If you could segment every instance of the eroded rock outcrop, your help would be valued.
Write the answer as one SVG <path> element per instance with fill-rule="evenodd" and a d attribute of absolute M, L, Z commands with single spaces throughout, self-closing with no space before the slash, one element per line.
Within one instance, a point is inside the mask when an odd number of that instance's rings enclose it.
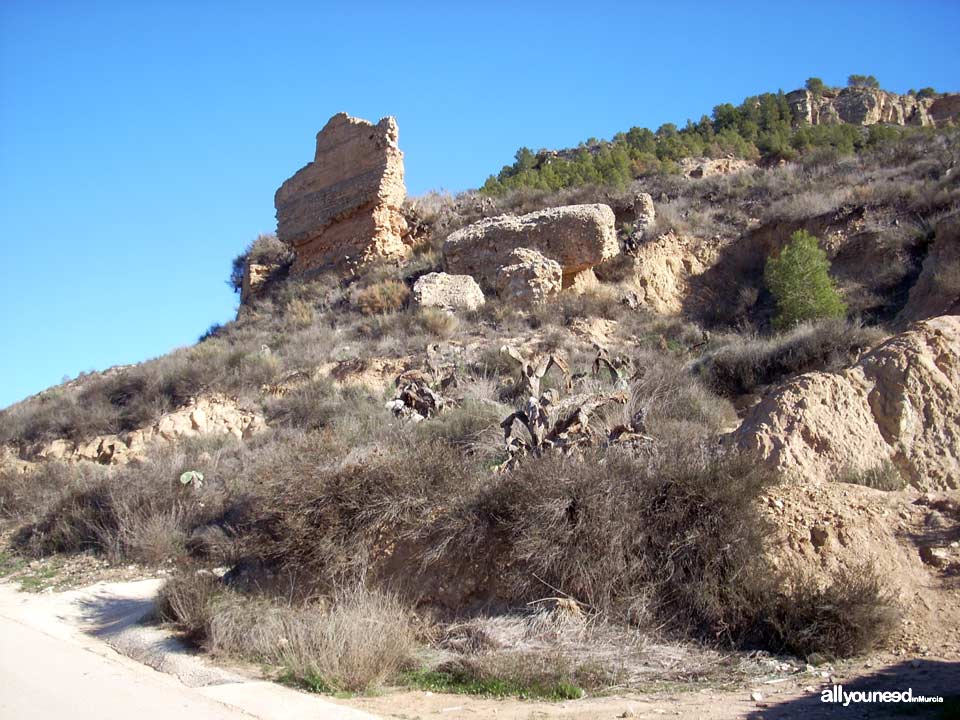
<path fill-rule="evenodd" d="M 383 118 L 376 124 L 341 113 L 332 117 L 316 137 L 315 159 L 284 182 L 275 195 L 279 239 L 293 247 L 296 253 L 293 272 L 298 273 L 325 267 L 352 268 L 378 258 L 401 258 L 408 251 L 404 239 L 407 228 L 401 209 L 405 196 L 403 156 L 398 147 L 398 128 L 394 117 Z"/>
<path fill-rule="evenodd" d="M 192 404 L 162 416 L 157 422 L 150 426 L 114 435 L 97 436 L 77 443 L 64 439 L 59 439 L 31 448 L 28 454 L 30 460 L 90 461 L 105 464 L 121 464 L 142 455 L 149 444 L 156 442 L 174 443 L 187 438 L 211 435 L 232 435 L 239 439 L 245 439 L 267 428 L 265 420 L 259 413 L 242 407 L 232 400 L 219 394 L 196 399 Z"/>
<path fill-rule="evenodd" d="M 861 87 L 848 87 L 838 91 L 830 89 L 816 94 L 804 88 L 787 93 L 786 98 L 795 122 L 805 122 L 812 125 L 845 123 L 866 126 L 881 123 L 909 126 L 942 126 L 960 117 L 960 95 L 946 95 L 936 98 L 922 98 L 912 95 L 900 95 L 875 88 Z"/>
<path fill-rule="evenodd" d="M 704 272 L 705 266 L 697 254 L 701 249 L 695 240 L 670 231 L 655 238 L 638 244 L 633 250 L 634 269 L 629 282 L 639 302 L 658 313 L 672 315 L 680 313 L 689 290 L 689 279 Z"/>
<path fill-rule="evenodd" d="M 561 292 L 563 272 L 560 264 L 546 257 L 538 251 L 527 248 L 516 248 L 507 255 L 507 264 L 499 269 L 496 279 L 497 294 L 503 299 L 511 299 L 530 304 L 541 304 Z"/>
<path fill-rule="evenodd" d="M 244 266 L 240 295 L 240 301 L 241 305 L 246 305 L 250 303 L 252 299 L 258 295 L 262 289 L 266 281 L 275 270 L 277 266 L 273 265 L 252 262 L 248 261 Z"/>
<path fill-rule="evenodd" d="M 434 307 L 450 310 L 458 309 L 475 310 L 484 304 L 485 300 L 482 290 L 475 280 L 469 275 L 455 275 L 439 272 L 433 272 L 418 278 L 413 287 L 411 301 L 415 307 Z"/>
<path fill-rule="evenodd" d="M 443 250 L 444 263 L 450 273 L 469 274 L 488 287 L 495 287 L 499 268 L 512 264 L 509 255 L 515 248 L 527 248 L 535 250 L 561 265 L 564 288 L 576 285 L 578 274 L 590 271 L 591 276 L 593 266 L 618 254 L 620 250 L 614 226 L 615 216 L 610 207 L 602 204 L 557 207 L 520 216 L 503 215 L 482 220 L 451 234 L 444 243 Z"/>
<path fill-rule="evenodd" d="M 654 202 L 652 196 L 648 193 L 642 192 L 635 195 L 633 203 L 634 230 L 645 233 L 651 230 L 656 224 L 656 212 Z"/>
<path fill-rule="evenodd" d="M 732 157 L 725 158 L 682 158 L 679 162 L 681 172 L 687 177 L 695 179 L 723 175 L 736 174 L 756 167 L 756 164 L 748 160 L 739 159 Z"/>
<path fill-rule="evenodd" d="M 893 337 L 863 357 L 856 365 L 837 373 L 815 372 L 801 375 L 774 389 L 756 406 L 733 436 L 740 447 L 754 452 L 770 467 L 808 479 L 837 480 L 848 474 L 875 470 L 885 462 L 893 463 L 905 481 L 922 490 L 960 488 L 960 316 L 945 316 L 916 323 L 906 332 Z"/>

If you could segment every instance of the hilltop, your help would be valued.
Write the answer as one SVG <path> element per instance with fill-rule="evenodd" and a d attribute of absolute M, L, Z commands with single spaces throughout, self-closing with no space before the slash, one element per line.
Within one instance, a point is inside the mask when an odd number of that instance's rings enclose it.
<path fill-rule="evenodd" d="M 892 142 L 923 128 L 930 130 L 952 124 L 960 114 L 960 95 L 927 88 L 901 95 L 882 90 L 874 77 L 853 75 L 847 88 L 828 87 L 818 78 L 810 78 L 804 88 L 789 92 L 765 93 L 744 99 L 738 106 L 728 103 L 715 106 L 710 116 L 704 115 L 681 128 L 670 122 L 654 130 L 637 126 L 618 134 L 610 141 L 588 140 L 575 149 L 533 151 L 524 147 L 517 151 L 514 162 L 486 180 L 481 191 L 492 196 L 517 188 L 552 190 L 593 183 L 622 186 L 634 180 L 658 174 L 680 174 L 700 176 L 714 168 L 729 168 L 731 164 L 709 160 L 742 160 L 735 167 L 753 163 L 768 167 L 785 161 L 834 162 L 844 156 Z"/>

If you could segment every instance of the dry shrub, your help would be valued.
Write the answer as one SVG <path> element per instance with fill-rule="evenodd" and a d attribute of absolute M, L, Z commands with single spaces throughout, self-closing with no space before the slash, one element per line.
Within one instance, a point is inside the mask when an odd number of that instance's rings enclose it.
<path fill-rule="evenodd" d="M 415 314 L 413 322 L 417 328 L 436 338 L 446 339 L 452 337 L 459 327 L 459 320 L 453 313 L 439 308 L 426 307 L 421 309 Z"/>
<path fill-rule="evenodd" d="M 960 259 L 956 259 L 939 265 L 935 270 L 933 281 L 938 291 L 948 296 L 960 297 Z"/>
<path fill-rule="evenodd" d="M 803 324 L 788 332 L 767 338 L 747 338 L 739 339 L 712 352 L 697 363 L 694 370 L 716 392 L 726 397 L 734 397 L 752 392 L 758 387 L 776 382 L 794 374 L 819 370 L 833 370 L 851 364 L 863 352 L 881 341 L 885 335 L 881 330 L 842 320 L 831 320 Z"/>
<path fill-rule="evenodd" d="M 393 595 L 356 589 L 340 593 L 335 597 L 328 613 L 318 617 L 315 611 L 303 614 L 285 628 L 287 643 L 282 646 L 280 658 L 285 668 L 296 678 L 337 691 L 363 692 L 380 685 L 411 663 L 416 645 L 414 628 L 407 610 Z"/>
<path fill-rule="evenodd" d="M 568 325 L 576 318 L 601 318 L 611 320 L 618 320 L 626 311 L 626 306 L 621 303 L 619 295 L 615 288 L 608 285 L 598 285 L 578 294 L 567 292 L 560 295 L 559 302 L 564 324 Z"/>
<path fill-rule="evenodd" d="M 241 289 L 245 267 L 248 262 L 255 264 L 276 265 L 284 269 L 293 261 L 294 254 L 291 246 L 281 241 L 273 234 L 261 234 L 248 245 L 244 253 L 237 256 L 232 262 L 231 273 L 229 283 L 237 293 Z"/>
<path fill-rule="evenodd" d="M 753 599 L 759 606 L 763 634 L 767 646 L 778 647 L 802 657 L 817 653 L 833 658 L 862 654 L 876 647 L 889 637 L 898 622 L 898 614 L 892 594 L 873 565 L 867 564 L 852 568 L 842 568 L 828 586 L 823 586 L 807 573 L 794 568 L 779 578 L 780 588 L 768 588 L 765 597 Z"/>
<path fill-rule="evenodd" d="M 403 308 L 409 296 L 410 292 L 406 285 L 401 281 L 393 279 L 386 279 L 368 286 L 358 293 L 356 299 L 357 306 L 364 315 L 381 315 L 398 311 Z"/>
<path fill-rule="evenodd" d="M 733 592 L 734 580 L 759 557 L 765 528 L 753 501 L 772 478 L 741 457 L 691 447 L 664 452 L 662 459 L 647 463 L 625 453 L 588 454 L 582 461 L 553 455 L 522 465 L 520 469 L 493 482 L 465 504 L 442 531 L 456 538 L 447 542 L 460 556 L 473 557 L 494 547 L 501 548 L 495 565 L 508 594 L 515 601 L 541 598 L 546 588 L 556 588 L 594 609 L 636 622 L 657 618 L 674 626 L 716 630 L 728 621 L 726 600 Z"/>
<path fill-rule="evenodd" d="M 46 462 L 27 473 L 22 473 L 13 468 L 4 468 L 0 473 L 0 517 L 15 520 L 22 523 L 35 521 L 66 494 L 96 482 L 105 475 L 106 470 L 100 466 L 89 463 L 70 464 L 57 462 Z"/>
<path fill-rule="evenodd" d="M 585 665 L 580 666 L 571 658 L 558 651 L 542 648 L 537 650 L 515 651 L 497 651 L 463 654 L 431 671 L 419 673 L 412 678 L 417 686 L 444 692 L 479 694 L 497 697 L 544 698 L 554 700 L 580 699 L 584 693 L 581 687 L 609 687 L 611 678 Z"/>
<path fill-rule="evenodd" d="M 875 466 L 863 469 L 847 469 L 841 473 L 840 482 L 855 484 L 883 491 L 896 491 L 904 489 L 908 484 L 894 463 L 888 460 L 884 460 Z"/>
<path fill-rule="evenodd" d="M 214 602 L 224 590 L 220 580 L 210 572 L 186 569 L 173 576 L 164 583 L 158 594 L 155 614 L 162 621 L 172 623 L 191 640 L 200 641 L 207 637 L 215 613 Z"/>
<path fill-rule="evenodd" d="M 24 445 L 61 438 L 77 441 L 101 434 L 115 433 L 144 427 L 164 413 L 184 405 L 189 400 L 224 378 L 226 344 L 215 338 L 191 348 L 175 351 L 161 358 L 107 374 L 82 378 L 74 387 L 60 387 L 0 412 L 0 443 Z"/>
<path fill-rule="evenodd" d="M 329 603 L 289 604 L 265 597 L 248 597 L 229 590 L 212 574 L 187 570 L 167 581 L 161 591 L 158 606 L 159 618 L 172 623 L 193 640 L 202 644 L 214 653 L 281 666 L 287 678 L 326 691 L 364 692 L 381 685 L 411 663 L 417 646 L 415 628 L 409 611 L 394 595 L 358 588 L 337 592 Z"/>
<path fill-rule="evenodd" d="M 132 560 L 152 564 L 182 555 L 190 532 L 209 523 L 220 512 L 226 500 L 222 482 L 217 480 L 215 459 L 201 460 L 199 448 L 189 452 L 160 446 L 147 459 L 116 468 L 104 469 L 85 462 L 70 466 L 70 481 L 50 504 L 42 510 L 37 520 L 20 528 L 12 539 L 16 548 L 30 556 L 44 556 L 54 553 L 99 552 L 114 560 Z M 202 487 L 184 486 L 179 482 L 180 473 L 195 469 L 203 471 L 206 478 Z M 44 464 L 42 471 L 55 471 L 56 463 Z"/>
<path fill-rule="evenodd" d="M 772 204 L 764 214 L 764 218 L 767 222 L 780 221 L 806 220 L 833 212 L 850 199 L 851 191 L 847 188 L 824 189 L 819 188 L 790 195 Z"/>
<path fill-rule="evenodd" d="M 312 304 L 300 298 L 294 298 L 284 309 L 283 316 L 287 331 L 294 331 L 308 327 L 312 324 L 315 318 L 314 308 Z"/>
<path fill-rule="evenodd" d="M 281 365 L 280 360 L 272 354 L 257 351 L 248 353 L 240 352 L 228 359 L 227 366 L 233 372 L 229 381 L 229 385 L 234 392 L 242 392 L 246 390 L 259 390 L 263 385 L 272 383 L 278 376 Z"/>
<path fill-rule="evenodd" d="M 271 426 L 279 425 L 310 430 L 317 430 L 327 426 L 341 411 L 342 401 L 338 392 L 330 379 L 322 378 L 317 380 L 312 380 L 302 385 L 289 390 L 281 397 L 269 401 L 267 405 L 267 417 Z"/>
<path fill-rule="evenodd" d="M 477 484 L 471 469 L 453 448 L 443 442 L 421 442 L 412 455 L 409 448 L 381 446 L 351 462 L 331 463 L 329 457 L 318 457 L 319 453 L 329 454 L 329 448 L 303 448 L 300 452 L 253 470 L 252 479 L 260 486 L 262 495 L 234 523 L 242 548 L 241 570 L 249 585 L 287 587 L 300 599 L 333 592 L 336 588 L 355 585 L 368 575 L 380 555 L 382 539 L 421 532 L 429 523 L 430 514 L 446 499 Z M 360 443 L 351 441 L 344 444 L 356 447 Z M 384 434 L 383 445 L 391 439 Z"/>
<path fill-rule="evenodd" d="M 620 422 L 627 422 L 641 412 L 648 432 L 656 437 L 670 438 L 678 429 L 678 425 L 683 425 L 704 435 L 715 434 L 723 430 L 736 420 L 736 412 L 729 402 L 713 394 L 676 359 L 670 356 L 646 352 L 637 359 L 637 364 L 643 371 L 631 384 L 630 400 L 624 408 L 624 416 Z"/>
<path fill-rule="evenodd" d="M 466 400 L 458 406 L 450 409 L 435 418 L 432 422 L 419 424 L 416 429 L 420 437 L 427 440 L 440 439 L 463 454 L 479 454 L 490 460 L 501 453 L 502 433 L 500 423 L 510 412 L 509 407 L 488 401 Z"/>

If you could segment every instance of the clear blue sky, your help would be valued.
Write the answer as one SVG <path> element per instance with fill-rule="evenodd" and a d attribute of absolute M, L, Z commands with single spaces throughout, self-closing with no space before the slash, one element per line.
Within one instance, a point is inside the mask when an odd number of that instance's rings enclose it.
<path fill-rule="evenodd" d="M 257 232 L 275 230 L 273 194 L 279 183 L 312 158 L 314 135 L 331 115 L 341 110 L 373 120 L 390 113 L 398 118 L 409 193 L 473 188 L 511 159 L 518 146 L 561 147 L 629 128 L 697 118 L 715 105 L 765 91 L 798 88 L 809 75 L 840 85 L 850 73 L 875 74 L 888 90 L 929 86 L 956 91 L 960 58 L 960 2 L 655 2 L 502 3 L 132 2 L 5 0 L 0 6 L 0 207 L 4 267 L 0 271 L 0 407 L 82 371 L 150 358 L 191 342 L 211 323 L 232 318 L 237 300 L 225 283 L 231 260 Z"/>

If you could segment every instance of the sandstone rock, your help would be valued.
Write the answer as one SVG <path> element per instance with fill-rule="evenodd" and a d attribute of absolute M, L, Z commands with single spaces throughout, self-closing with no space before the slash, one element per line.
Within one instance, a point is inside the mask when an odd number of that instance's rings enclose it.
<path fill-rule="evenodd" d="M 334 116 L 317 135 L 315 159 L 280 186 L 275 197 L 279 239 L 291 245 L 297 254 L 292 271 L 297 274 L 323 267 L 354 267 L 377 258 L 399 258 L 405 256 L 408 247 L 403 241 L 407 226 L 400 210 L 405 196 L 403 157 L 398 147 L 398 127 L 393 117 L 383 118 L 377 125 L 342 113 Z"/>
<path fill-rule="evenodd" d="M 43 446 L 43 448 L 33 454 L 37 457 L 44 460 L 64 460 L 71 456 L 75 451 L 76 447 L 74 443 L 65 439 L 56 439 Z"/>
<path fill-rule="evenodd" d="M 960 94 L 949 94 L 932 100 L 927 111 L 934 125 L 940 127 L 947 125 L 956 121 L 960 116 Z"/>
<path fill-rule="evenodd" d="M 634 199 L 633 209 L 634 215 L 634 225 L 636 230 L 641 230 L 645 231 L 654 226 L 656 221 L 656 215 L 654 203 L 650 194 L 646 193 L 638 193 Z"/>
<path fill-rule="evenodd" d="M 241 305 L 249 304 L 250 300 L 258 294 L 267 278 L 275 267 L 269 265 L 249 262 L 245 264 L 242 280 L 240 298 Z"/>
<path fill-rule="evenodd" d="M 598 289 L 600 283 L 592 267 L 564 277 L 564 287 L 570 292 L 577 295 L 590 292 Z"/>
<path fill-rule="evenodd" d="M 861 358 L 857 364 L 838 373 L 816 372 L 803 374 L 772 390 L 749 414 L 733 437 L 740 447 L 754 452 L 770 467 L 811 480 L 837 480 L 846 472 L 872 470 L 885 461 L 893 462 L 905 480 L 922 490 L 960 487 L 960 316 L 944 316 L 914 324 L 908 331 L 895 336 Z"/>
<path fill-rule="evenodd" d="M 397 376 L 410 368 L 414 363 L 413 357 L 402 357 L 398 358 L 369 358 L 363 359 L 357 358 L 321 365 L 314 374 L 318 377 L 329 377 L 337 384 L 341 386 L 361 386 L 377 392 L 381 392 L 391 386 Z"/>
<path fill-rule="evenodd" d="M 687 177 L 695 179 L 720 175 L 726 175 L 738 173 L 756 167 L 754 163 L 746 160 L 729 157 L 716 159 L 708 158 L 682 158 L 679 162 L 681 172 Z"/>
<path fill-rule="evenodd" d="M 597 317 L 573 319 L 568 327 L 572 333 L 596 346 L 607 347 L 618 326 L 617 321 Z"/>
<path fill-rule="evenodd" d="M 469 275 L 453 275 L 441 272 L 433 272 L 418 278 L 413 287 L 411 302 L 415 307 L 436 307 L 449 310 L 458 309 L 475 310 L 484 304 L 485 300 L 482 290 L 475 280 Z"/>
<path fill-rule="evenodd" d="M 498 270 L 496 280 L 497 293 L 501 298 L 517 300 L 524 303 L 540 304 L 559 293 L 562 287 L 562 269 L 559 263 L 546 257 L 538 251 L 527 248 L 518 248 L 511 251 L 507 257 L 507 264 Z"/>
<path fill-rule="evenodd" d="M 102 464 L 121 464 L 140 456 L 151 442 L 175 442 L 188 437 L 229 434 L 245 439 L 267 428 L 265 419 L 254 411 L 242 408 L 234 401 L 219 395 L 198 398 L 193 404 L 163 416 L 151 426 L 115 435 L 97 436 L 77 444 L 65 439 L 58 439 L 32 449 L 29 456 L 39 460 L 72 462 L 81 461 L 96 462 Z"/>
<path fill-rule="evenodd" d="M 495 287 L 498 268 L 511 264 L 508 256 L 515 248 L 527 248 L 537 250 L 546 257 L 560 263 L 563 275 L 563 287 L 568 287 L 578 274 L 619 253 L 619 247 L 614 226 L 615 216 L 609 206 L 601 204 L 568 206 L 548 209 L 517 217 L 506 215 L 485 219 L 452 233 L 443 244 L 443 256 L 448 272 L 471 275 L 486 287 Z"/>
<path fill-rule="evenodd" d="M 848 87 L 838 91 L 831 90 L 817 95 L 805 89 L 796 90 L 785 95 L 794 120 L 814 125 L 844 123 L 865 126 L 881 123 L 905 126 L 943 126 L 955 120 L 960 114 L 960 95 L 954 94 L 935 98 L 920 98 L 910 95 L 900 95 L 874 88 L 858 87 Z"/>
<path fill-rule="evenodd" d="M 630 282 L 639 303 L 658 313 L 672 315 L 680 313 L 689 289 L 689 279 L 704 272 L 705 265 L 698 256 L 699 248 L 692 239 L 680 236 L 671 231 L 651 240 L 640 243 L 634 250 L 634 269 Z"/>
<path fill-rule="evenodd" d="M 776 496 L 782 500 L 783 510 L 776 510 L 763 503 L 759 509 L 771 524 L 772 531 L 767 537 L 763 554 L 773 567 L 793 572 L 801 571 L 804 582 L 812 586 L 825 587 L 835 582 L 840 570 L 857 570 L 873 566 L 895 596 L 894 600 L 919 642 L 928 643 L 943 637 L 943 627 L 958 627 L 960 612 L 952 590 L 945 593 L 943 584 L 930 581 L 931 568 L 918 556 L 918 540 L 929 533 L 923 523 L 927 510 L 913 492 L 883 492 L 857 485 L 836 482 L 818 483 L 788 481 L 776 487 Z M 818 548 L 811 541 L 811 527 L 825 529 L 830 539 Z M 808 656 L 806 661 L 813 662 L 817 659 Z"/>

